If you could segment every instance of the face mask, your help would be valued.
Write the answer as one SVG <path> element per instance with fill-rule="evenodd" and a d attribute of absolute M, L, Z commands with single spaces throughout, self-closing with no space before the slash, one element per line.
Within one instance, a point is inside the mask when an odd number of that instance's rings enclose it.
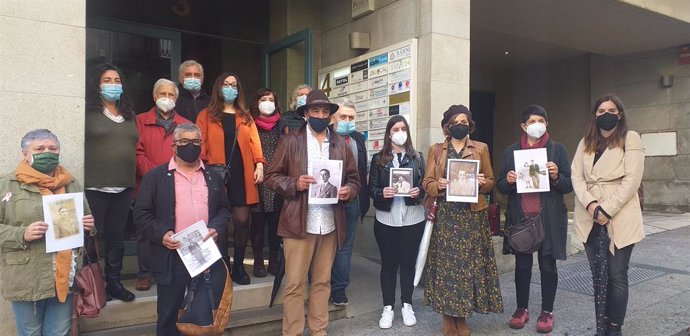
<path fill-rule="evenodd" d="M 407 139 L 407 133 L 402 131 L 397 131 L 399 132 L 396 132 L 391 135 L 391 139 L 394 144 L 398 146 L 402 146 L 406 143 Z"/>
<path fill-rule="evenodd" d="M 323 132 L 328 126 L 330 122 L 331 118 L 321 118 L 309 117 L 308 121 L 309 125 L 314 132 L 319 133 Z"/>
<path fill-rule="evenodd" d="M 297 97 L 297 102 L 296 100 L 297 107 L 298 107 L 302 106 L 306 104 L 306 101 L 307 95 L 301 95 Z"/>
<path fill-rule="evenodd" d="M 618 117 L 618 116 L 610 113 L 606 113 L 597 117 L 596 118 L 596 125 L 601 129 L 606 130 L 604 131 L 609 131 L 615 128 L 619 122 Z"/>
<path fill-rule="evenodd" d="M 336 131 L 339 135 L 345 136 L 350 134 L 355 131 L 356 127 L 356 125 L 354 121 L 338 121 Z"/>
<path fill-rule="evenodd" d="M 195 92 L 199 92 L 201 89 L 201 80 L 197 78 L 191 77 L 189 78 L 184 78 L 183 85 L 183 87 L 189 91 Z"/>
<path fill-rule="evenodd" d="M 259 103 L 258 108 L 261 113 L 265 115 L 272 115 L 275 110 L 275 103 L 270 101 L 263 101 Z"/>
<path fill-rule="evenodd" d="M 531 137 L 536 139 L 540 138 L 545 134 L 546 130 L 546 125 L 542 123 L 538 122 L 537 122 L 530 125 L 526 128 L 526 133 Z"/>
<path fill-rule="evenodd" d="M 237 97 L 238 96 L 238 92 L 236 88 L 232 87 L 223 87 L 222 90 L 223 97 L 225 102 L 228 103 L 233 103 Z"/>
<path fill-rule="evenodd" d="M 451 136 L 457 140 L 460 140 L 464 138 L 468 135 L 469 131 L 469 125 L 462 124 L 458 124 L 449 128 L 449 133 L 450 131 Z"/>
<path fill-rule="evenodd" d="M 161 97 L 163 98 L 158 98 L 156 101 L 156 105 L 158 109 L 166 113 L 172 110 L 175 106 L 175 102 L 171 99 L 166 97 Z"/>
<path fill-rule="evenodd" d="M 191 143 L 183 146 L 177 146 L 176 149 L 177 156 L 184 161 L 188 163 L 193 163 L 197 161 L 200 155 L 201 151 L 201 146 L 197 146 Z"/>
<path fill-rule="evenodd" d="M 106 101 L 113 102 L 119 100 L 122 93 L 123 92 L 121 84 L 100 84 L 101 94 L 101 95 Z"/>
<path fill-rule="evenodd" d="M 55 170 L 59 163 L 59 155 L 55 153 L 51 152 L 45 152 L 31 155 L 31 166 L 36 170 L 42 173 L 47 174 Z"/>

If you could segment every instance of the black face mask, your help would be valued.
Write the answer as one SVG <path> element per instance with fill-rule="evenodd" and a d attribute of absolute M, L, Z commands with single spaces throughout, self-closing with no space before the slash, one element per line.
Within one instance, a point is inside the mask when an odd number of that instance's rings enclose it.
<path fill-rule="evenodd" d="M 309 117 L 308 121 L 309 125 L 312 129 L 314 132 L 319 133 L 323 132 L 328 126 L 330 123 L 331 118 L 330 117 L 326 118 L 321 118 Z"/>
<path fill-rule="evenodd" d="M 615 128 L 617 125 L 619 121 L 618 119 L 618 115 L 616 115 L 609 113 L 605 113 L 601 115 L 596 117 L 596 125 L 601 129 L 606 130 L 604 131 L 609 131 Z"/>
<path fill-rule="evenodd" d="M 469 132 L 469 125 L 462 124 L 458 124 L 449 128 L 449 131 L 452 137 L 458 140 L 460 140 L 466 137 Z"/>
<path fill-rule="evenodd" d="M 176 151 L 178 157 L 182 160 L 188 163 L 193 163 L 197 161 L 200 155 L 201 151 L 201 147 L 190 143 L 189 144 L 181 146 L 178 145 Z"/>

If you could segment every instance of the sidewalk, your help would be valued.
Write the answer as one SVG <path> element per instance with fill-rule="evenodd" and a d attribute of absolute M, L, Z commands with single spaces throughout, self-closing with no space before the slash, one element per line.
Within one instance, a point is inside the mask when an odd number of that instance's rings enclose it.
<path fill-rule="evenodd" d="M 629 274 L 630 290 L 628 309 L 624 331 L 625 336 L 641 335 L 650 336 L 685 335 L 684 331 L 690 324 L 690 229 L 690 214 L 644 213 L 645 229 L 648 235 L 633 251 Z M 352 285 L 348 290 L 350 302 L 348 313 L 351 318 L 335 321 L 330 324 L 329 335 L 337 336 L 378 335 L 442 335 L 442 318 L 422 304 L 423 290 L 419 289 L 415 292 L 413 306 L 416 312 L 418 323 L 415 327 L 407 327 L 402 324 L 399 302 L 395 308 L 396 314 L 393 328 L 384 331 L 377 326 L 382 307 L 378 273 L 379 265 L 368 258 L 361 256 L 353 256 Z M 594 334 L 594 306 L 591 291 L 591 276 L 584 253 L 579 253 L 558 264 L 559 270 L 559 286 L 554 309 L 555 325 L 552 335 L 581 336 Z M 515 308 L 513 272 L 502 274 L 500 278 L 505 310 L 503 314 L 482 315 L 477 313 L 468 320 L 473 335 L 536 335 L 535 327 L 540 307 L 539 273 L 536 264 L 533 271 L 530 306 L 531 318 L 524 330 L 513 330 L 508 327 L 507 322 Z M 373 259 L 379 256 L 369 256 Z"/>

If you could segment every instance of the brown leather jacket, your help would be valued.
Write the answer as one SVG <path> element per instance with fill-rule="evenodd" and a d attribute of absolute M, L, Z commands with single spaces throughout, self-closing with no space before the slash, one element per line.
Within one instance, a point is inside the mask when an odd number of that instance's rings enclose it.
<path fill-rule="evenodd" d="M 305 125 L 295 131 L 285 135 L 280 139 L 272 161 L 266 174 L 264 184 L 270 189 L 283 196 L 284 201 L 280 216 L 277 234 L 285 238 L 302 239 L 307 236 L 306 225 L 308 198 L 308 190 L 302 191 L 296 191 L 296 184 L 299 176 L 307 174 L 307 143 Z M 330 141 L 329 158 L 333 160 L 343 160 L 342 186 L 350 186 L 350 199 L 357 197 L 360 187 L 360 178 L 351 148 L 331 129 L 329 133 Z M 344 201 L 340 200 L 337 204 L 333 205 L 338 242 L 338 246 L 341 246 L 345 236 L 345 220 Z"/>
<path fill-rule="evenodd" d="M 437 182 L 439 178 L 446 178 L 446 171 L 448 147 L 448 141 L 430 146 L 429 151 L 425 176 L 422 181 L 422 185 L 426 192 L 429 199 L 441 196 L 445 197 L 445 189 L 439 191 Z M 480 163 L 479 172 L 484 174 L 487 182 L 479 188 L 479 192 L 483 194 L 488 194 L 493 190 L 495 183 L 488 146 L 484 143 L 468 139 L 462 158 L 470 160 L 479 160 Z M 489 207 L 484 197 L 480 196 L 477 204 L 471 204 L 471 211 L 480 211 Z M 434 201 L 425 201 L 425 204 L 430 204 Z"/>

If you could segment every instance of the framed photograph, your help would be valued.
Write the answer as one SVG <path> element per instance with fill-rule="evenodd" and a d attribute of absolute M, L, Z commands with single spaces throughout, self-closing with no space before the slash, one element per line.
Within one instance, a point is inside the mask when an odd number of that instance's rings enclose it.
<path fill-rule="evenodd" d="M 389 185 L 396 190 L 395 195 L 396 196 L 410 197 L 410 190 L 414 187 L 413 174 L 413 168 L 391 168 L 390 171 Z"/>
<path fill-rule="evenodd" d="M 84 232 L 82 219 L 84 215 L 83 202 L 84 193 L 69 193 L 65 194 L 47 195 L 42 198 L 43 203 L 44 221 L 48 224 L 48 228 L 45 234 L 46 244 L 46 253 L 71 249 L 80 247 L 84 245 Z"/>
<path fill-rule="evenodd" d="M 176 240 L 180 242 L 181 246 L 176 250 L 184 264 L 191 277 L 194 277 L 210 267 L 213 263 L 221 258 L 220 252 L 214 240 L 210 238 L 203 242 L 203 238 L 209 233 L 206 223 L 202 220 L 171 236 Z"/>
<path fill-rule="evenodd" d="M 550 185 L 548 171 L 546 167 L 547 160 L 547 152 L 545 148 L 537 148 L 539 149 L 519 150 L 514 151 L 515 169 L 517 176 L 516 184 L 517 193 L 550 192 Z"/>
<path fill-rule="evenodd" d="M 446 179 L 449 181 L 446 192 L 446 201 L 451 202 L 457 202 L 478 203 L 478 185 L 477 176 L 479 172 L 479 160 L 448 159 L 447 167 L 447 174 Z"/>
<path fill-rule="evenodd" d="M 318 182 L 309 186 L 309 195 L 308 204 L 338 204 L 338 192 L 340 188 L 342 179 L 342 170 L 343 164 L 342 160 L 314 160 L 310 170 L 311 174 Z"/>

